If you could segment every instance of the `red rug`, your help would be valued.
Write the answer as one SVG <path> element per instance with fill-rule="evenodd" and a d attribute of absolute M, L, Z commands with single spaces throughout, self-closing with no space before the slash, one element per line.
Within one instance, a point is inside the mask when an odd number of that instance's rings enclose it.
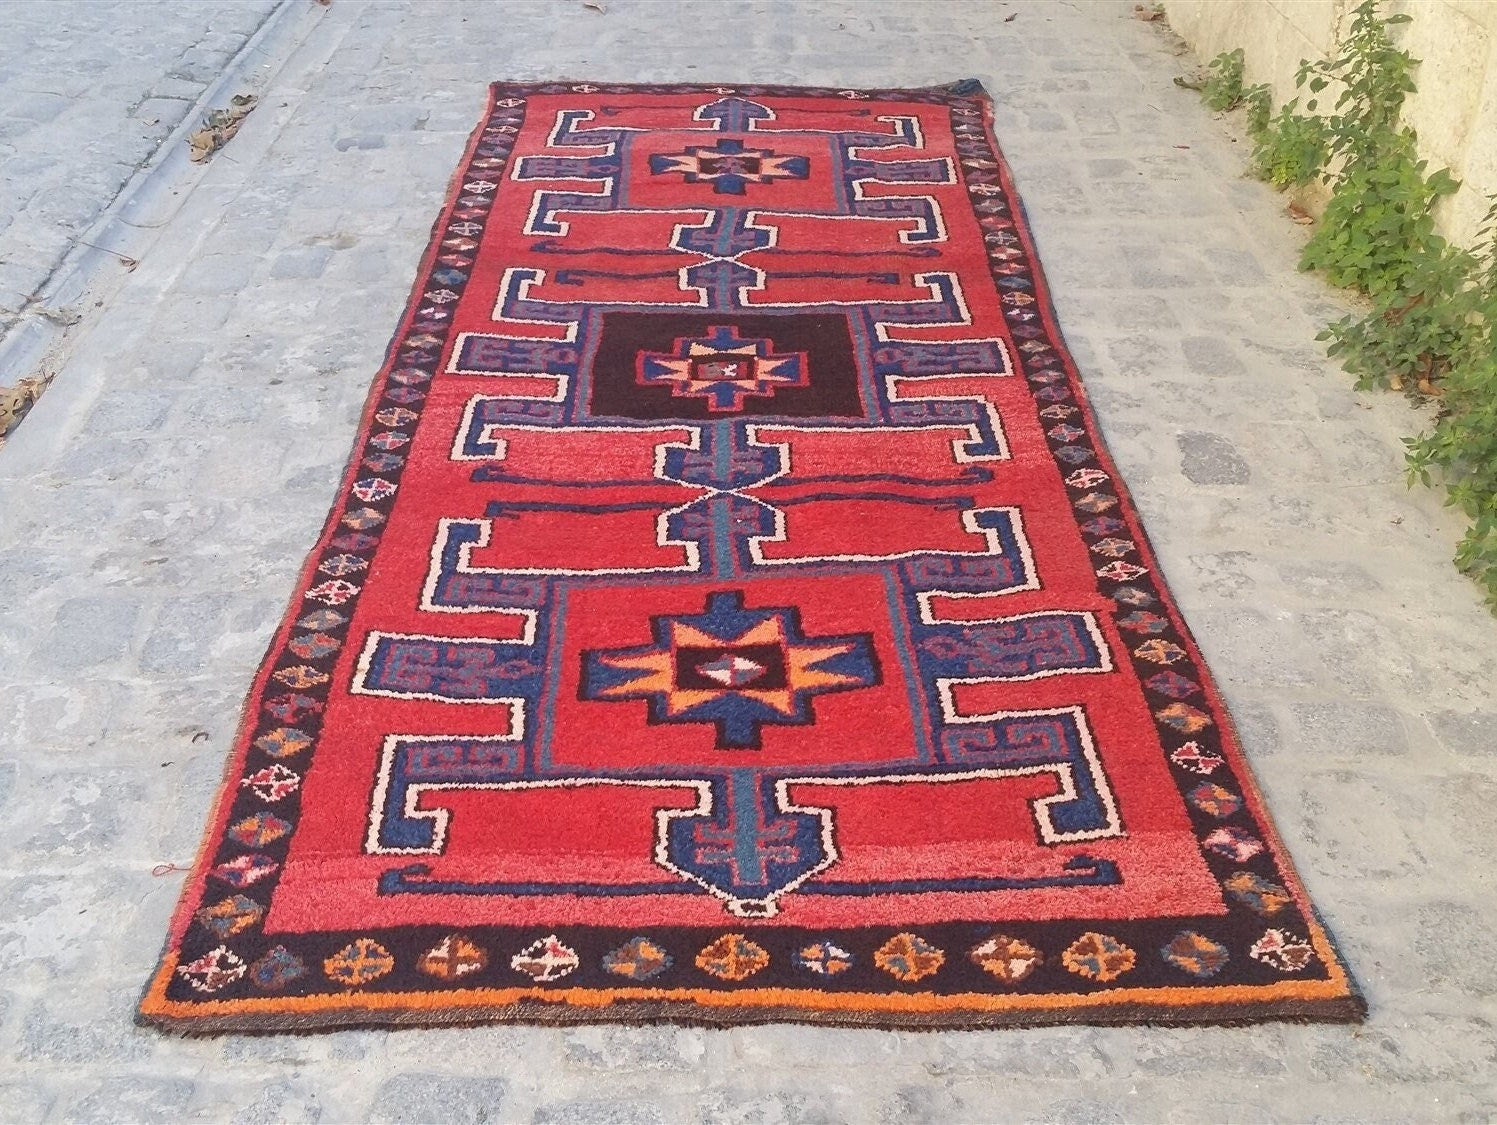
<path fill-rule="evenodd" d="M 1058 329 L 980 87 L 974 82 L 918 91 L 499 84 L 463 161 L 362 425 L 342 491 L 256 682 L 220 804 L 141 1014 L 176 1029 L 298 1029 L 381 1022 L 652 1020 L 970 1027 L 1055 1021 L 1357 1019 L 1363 1007 L 1268 821 L 1213 688 L 1098 434 Z"/>

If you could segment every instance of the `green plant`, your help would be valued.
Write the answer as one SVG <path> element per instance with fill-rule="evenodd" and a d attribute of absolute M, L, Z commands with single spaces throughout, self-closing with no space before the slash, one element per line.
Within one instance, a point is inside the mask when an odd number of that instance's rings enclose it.
<path fill-rule="evenodd" d="M 1267 87 L 1240 88 L 1240 52 L 1218 56 L 1202 89 L 1226 97 L 1234 80 L 1247 111 L 1255 173 L 1278 187 L 1309 184 L 1318 174 L 1331 187 L 1331 201 L 1303 253 L 1300 267 L 1322 269 L 1332 283 L 1362 290 L 1372 299 L 1370 312 L 1331 323 L 1319 336 L 1362 388 L 1385 386 L 1438 401 L 1438 415 L 1425 433 L 1407 439 L 1409 483 L 1444 484 L 1448 504 L 1464 512 L 1470 523 L 1454 557 L 1456 565 L 1482 585 L 1489 605 L 1497 612 L 1497 195 L 1493 199 L 1472 251 L 1451 244 L 1436 231 L 1432 208 L 1460 186 L 1444 169 L 1430 173 L 1418 154 L 1416 133 L 1400 121 L 1404 100 L 1415 91 L 1417 60 L 1394 44 L 1388 28 L 1409 22 L 1408 15 L 1380 16 L 1377 0 L 1363 0 L 1330 60 L 1300 63 L 1295 85 L 1309 95 L 1302 115 L 1298 96 L 1273 113 Z M 1316 117 L 1320 95 L 1332 85 L 1340 89 L 1331 113 Z"/>
<path fill-rule="evenodd" d="M 1483 586 L 1488 604 L 1497 611 L 1497 200 L 1494 196 L 1474 252 L 1452 251 L 1439 264 L 1441 292 L 1430 295 L 1432 300 L 1444 300 L 1447 306 L 1440 316 L 1446 326 L 1437 343 L 1445 350 L 1431 353 L 1431 362 L 1440 366 L 1430 376 L 1437 381 L 1430 389 L 1441 392 L 1440 413 L 1429 431 L 1407 441 L 1410 478 L 1430 486 L 1437 471 L 1447 490 L 1447 504 L 1461 510 L 1471 523 L 1457 550 L 1454 563 Z"/>
<path fill-rule="evenodd" d="M 1255 106 L 1250 105 L 1250 127 L 1255 141 L 1252 157 L 1254 173 L 1277 188 L 1298 187 L 1311 183 L 1321 172 L 1326 162 L 1327 146 L 1324 125 L 1320 117 L 1299 114 L 1297 110 L 1298 98 L 1283 105 L 1277 114 L 1269 118 L 1264 107 L 1262 125 L 1252 129 Z"/>
<path fill-rule="evenodd" d="M 1442 169 L 1426 177 L 1427 162 L 1418 159 L 1412 129 L 1388 137 L 1382 151 L 1369 158 L 1347 161 L 1335 176 L 1332 196 L 1317 228 L 1301 254 L 1301 269 L 1322 269 L 1333 284 L 1358 289 L 1374 297 L 1401 289 L 1424 259 L 1439 252 L 1445 241 L 1437 232 L 1431 207 L 1438 199 L 1454 192 L 1460 186 Z M 1334 155 L 1335 141 L 1327 143 Z"/>
<path fill-rule="evenodd" d="M 1455 357 L 1464 353 L 1469 335 L 1480 323 L 1482 259 L 1479 255 L 1445 243 L 1414 262 L 1402 286 L 1374 298 L 1371 311 L 1362 316 L 1348 316 L 1328 326 L 1317 338 L 1331 341 L 1327 354 L 1339 359 L 1346 370 L 1356 376 L 1359 388 L 1382 386 L 1428 394 L 1441 393 L 1436 385 L 1448 371 Z"/>
<path fill-rule="evenodd" d="M 1200 88 L 1204 100 L 1208 107 L 1215 111 L 1225 111 L 1234 108 L 1241 102 L 1244 92 L 1242 83 L 1244 67 L 1244 51 L 1240 48 L 1228 52 L 1223 52 L 1211 60 L 1208 65 L 1209 73 Z"/>
<path fill-rule="evenodd" d="M 1259 83 L 1243 89 L 1241 101 L 1246 110 L 1249 133 L 1256 139 L 1269 127 L 1272 111 L 1271 91 L 1266 84 Z"/>
<path fill-rule="evenodd" d="M 1417 157 L 1417 134 L 1399 120 L 1404 99 L 1416 88 L 1412 76 L 1418 64 L 1409 53 L 1393 45 L 1388 27 L 1409 22 L 1407 14 L 1380 15 L 1378 0 L 1365 0 L 1355 9 L 1349 32 L 1338 42 L 1336 55 L 1321 62 L 1302 62 L 1295 82 L 1317 96 L 1333 83 L 1341 87 L 1333 112 L 1322 119 L 1327 170 L 1323 174 L 1333 195 L 1300 260 L 1302 269 L 1323 269 L 1334 284 L 1355 288 L 1375 296 L 1400 289 L 1419 263 L 1445 244 L 1436 232 L 1431 207 L 1440 198 L 1455 191 L 1459 185 L 1444 168 L 1426 176 L 1427 163 Z M 1318 107 L 1314 95 L 1305 105 L 1313 113 Z"/>

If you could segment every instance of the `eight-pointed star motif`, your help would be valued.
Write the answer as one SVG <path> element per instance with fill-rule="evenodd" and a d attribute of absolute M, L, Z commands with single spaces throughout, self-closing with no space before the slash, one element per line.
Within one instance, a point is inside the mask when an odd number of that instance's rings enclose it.
<path fill-rule="evenodd" d="M 805 180 L 809 178 L 809 159 L 804 156 L 778 154 L 769 149 L 747 148 L 741 140 L 726 137 L 717 139 L 712 147 L 689 145 L 682 153 L 663 153 L 650 156 L 651 174 L 682 174 L 687 183 L 710 183 L 715 194 L 744 195 L 748 184 L 767 184 L 779 179 Z"/>
<path fill-rule="evenodd" d="M 813 721 L 811 703 L 814 696 L 873 686 L 881 679 L 870 636 L 858 635 L 807 638 L 802 632 L 797 611 L 792 608 L 745 609 L 741 591 L 711 593 L 704 613 L 652 618 L 656 643 L 635 648 L 584 652 L 582 698 L 598 701 L 646 700 L 651 723 L 714 723 L 718 749 L 759 749 L 762 725 L 804 725 Z"/>

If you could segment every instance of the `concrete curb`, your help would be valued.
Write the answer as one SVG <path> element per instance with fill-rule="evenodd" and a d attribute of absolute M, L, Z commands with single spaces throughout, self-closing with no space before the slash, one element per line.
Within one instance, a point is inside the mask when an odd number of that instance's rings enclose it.
<path fill-rule="evenodd" d="M 177 213 L 210 164 L 191 163 L 186 140 L 211 110 L 226 105 L 233 93 L 264 90 L 315 27 L 324 9 L 305 0 L 281 0 L 169 135 L 76 243 L 38 292 L 35 300 L 0 341 L 0 385 L 9 385 L 39 372 L 47 363 L 59 364 L 72 337 L 88 317 L 83 306 L 89 297 L 98 306 L 121 286 L 128 274 L 121 269 L 120 257 L 141 259 L 157 241 L 161 228 Z"/>

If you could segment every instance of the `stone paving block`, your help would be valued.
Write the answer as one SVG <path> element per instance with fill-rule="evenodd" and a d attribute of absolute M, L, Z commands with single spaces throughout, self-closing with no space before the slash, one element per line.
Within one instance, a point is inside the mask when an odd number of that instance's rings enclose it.
<path fill-rule="evenodd" d="M 277 257 L 271 268 L 271 276 L 278 279 L 296 278 L 309 279 L 321 276 L 333 254 L 332 250 L 325 246 L 307 246 L 286 251 Z"/>
<path fill-rule="evenodd" d="M 33 805 L 33 814 L 19 827 L 16 849 L 34 862 L 66 864 L 99 860 L 118 850 L 140 832 L 145 816 L 134 807 L 136 802 L 145 801 L 148 791 L 143 778 L 129 769 L 96 767 L 80 771 L 40 769 L 27 772 L 25 790 Z"/>
<path fill-rule="evenodd" d="M 566 1031 L 563 1036 L 563 1050 L 569 1063 L 588 1070 L 668 1071 L 688 1070 L 700 1065 L 706 1052 L 707 1032 L 701 1029 L 664 1028 L 648 1036 L 641 1036 L 635 1030 L 624 1028 L 591 1027 Z"/>
<path fill-rule="evenodd" d="M 18 1122 L 43 1120 L 55 1102 L 55 1098 L 45 1081 L 33 1078 L 25 1081 L 12 1081 L 0 1082 L 0 1119 Z"/>
<path fill-rule="evenodd" d="M 1343 598 L 1348 596 L 1363 597 L 1382 588 L 1382 583 L 1360 564 L 1344 560 L 1297 560 L 1277 564 L 1278 575 L 1283 584 L 1302 596 L 1309 598 Z"/>
<path fill-rule="evenodd" d="M 1490 831 L 1492 809 L 1497 801 L 1497 780 L 1484 774 L 1472 773 L 1448 778 L 1449 803 L 1443 812 L 1449 831 L 1424 834 L 1426 847 L 1445 861 L 1454 864 L 1464 863 L 1473 868 L 1473 880 L 1486 880 L 1489 872 L 1497 870 L 1497 835 Z"/>
<path fill-rule="evenodd" d="M 170 129 L 180 122 L 189 107 L 189 103 L 181 98 L 145 98 L 133 110 L 131 115 L 149 128 L 158 126 Z"/>
<path fill-rule="evenodd" d="M 370 150 L 381 149 L 386 146 L 386 139 L 383 135 L 375 134 L 360 134 L 356 135 L 341 137 L 336 141 L 334 146 L 338 151 L 361 150 L 365 151 Z"/>
<path fill-rule="evenodd" d="M 181 288 L 184 293 L 217 295 L 236 292 L 248 285 L 256 263 L 252 257 L 237 255 L 216 255 L 200 259 L 191 265 L 182 279 Z"/>
<path fill-rule="evenodd" d="M 1276 1024 L 1242 1028 L 1225 1028 L 1205 1039 L 1191 1029 L 1162 1029 L 1135 1044 L 1131 1063 L 1136 1073 L 1174 1078 L 1192 1074 L 1210 1074 L 1219 1078 L 1241 1077 L 1264 1079 L 1288 1074 L 1289 1066 L 1281 1029 Z"/>
<path fill-rule="evenodd" d="M 865 1100 L 872 1103 L 873 1110 L 865 1119 L 885 1125 L 904 1125 L 908 1123 L 936 1123 L 952 1121 L 992 1119 L 997 1107 L 988 1099 L 983 1084 L 976 1083 L 964 1093 L 960 1083 L 904 1080 L 886 1092 L 875 1087 L 863 1091 Z M 846 1103 L 834 1103 L 836 1108 L 830 1120 L 838 1122 L 847 1120 Z M 1005 1112 L 1011 1112 L 1011 1107 L 1006 1107 Z"/>
<path fill-rule="evenodd" d="M 1261 573 L 1266 568 L 1252 551 L 1234 550 L 1207 555 L 1192 555 L 1189 560 L 1192 567 L 1191 581 L 1199 588 L 1217 597 L 1233 600 L 1241 598 L 1256 600 L 1260 590 Z"/>
<path fill-rule="evenodd" d="M 1316 701 L 1291 704 L 1290 711 L 1296 724 L 1292 738 L 1299 754 L 1306 759 L 1352 762 L 1362 762 L 1367 755 L 1398 756 L 1408 753 L 1409 742 L 1401 714 L 1392 708 L 1371 702 Z"/>
<path fill-rule="evenodd" d="M 1497 709 L 1471 711 L 1440 710 L 1429 713 L 1427 719 L 1440 743 L 1453 753 L 1460 755 L 1486 756 L 1497 755 Z"/>
<path fill-rule="evenodd" d="M 706 1093 L 698 1104 L 698 1120 L 715 1125 L 830 1125 L 847 1119 L 847 1103 L 839 1098 L 837 1091 L 824 1088 L 795 1091 L 765 1091 L 757 1087 L 728 1086 Z M 921 1118 L 909 1116 L 901 1120 L 913 1121 Z"/>
<path fill-rule="evenodd" d="M 146 461 L 146 445 L 139 439 L 108 434 L 72 449 L 66 463 L 66 472 L 76 480 L 89 482 L 106 487 L 132 478 Z"/>
<path fill-rule="evenodd" d="M 163 338 L 158 336 L 146 343 L 137 357 L 137 361 L 153 381 L 171 382 L 187 378 L 194 374 L 207 348 L 203 343 L 173 335 Z"/>
<path fill-rule="evenodd" d="M 215 50 L 199 45 L 190 48 L 181 55 L 169 73 L 169 77 L 184 79 L 188 81 L 206 85 L 216 78 L 233 52 L 229 49 Z"/>
<path fill-rule="evenodd" d="M 1090 191 L 1096 200 L 1120 218 L 1147 217 L 1156 213 L 1159 205 L 1158 188 L 1154 183 L 1139 181 L 1104 181 L 1090 185 Z M 1173 215 L 1184 220 L 1212 214 L 1216 208 L 1216 202 L 1208 196 L 1200 193 L 1189 193 L 1172 200 L 1170 208 Z"/>
<path fill-rule="evenodd" d="M 90 753 L 99 742 L 107 721 L 127 696 L 126 686 L 118 681 L 96 677 L 83 684 L 53 682 L 40 684 L 13 683 L 0 699 L 0 755 L 44 751 L 54 755 L 61 749 Z"/>
<path fill-rule="evenodd" d="M 168 73 L 155 80 L 150 87 L 150 96 L 158 98 L 172 98 L 192 103 L 203 93 L 204 82 L 180 74 Z"/>
<path fill-rule="evenodd" d="M 27 546 L 21 546 L 8 550 L 0 550 L 0 589 L 6 592 L 10 606 L 17 608 L 44 593 L 47 587 L 58 580 L 76 561 L 44 549 Z"/>
<path fill-rule="evenodd" d="M 220 292 L 210 298 L 180 290 L 158 306 L 150 324 L 151 331 L 161 337 L 180 338 L 182 325 L 192 325 L 191 340 L 195 342 L 211 335 L 223 326 L 233 308 L 232 302 L 224 299 Z M 216 268 L 207 272 L 216 272 Z"/>
<path fill-rule="evenodd" d="M 1421 975 L 1433 986 L 1455 986 L 1463 996 L 1490 996 L 1497 992 L 1497 933 L 1487 923 L 1484 910 L 1458 901 L 1444 901 L 1417 905 L 1408 912 L 1415 926 L 1415 936 L 1411 946 L 1414 957 L 1406 970 L 1420 969 L 1424 973 L 1407 972 L 1405 982 L 1410 988 Z"/>
<path fill-rule="evenodd" d="M 1160 351 L 1157 335 L 1153 333 L 1135 332 L 1124 336 L 1107 336 L 1102 340 L 1105 351 L 1111 362 L 1103 371 L 1102 384 L 1117 376 L 1126 381 L 1132 392 L 1128 402 L 1142 408 L 1151 402 L 1154 396 L 1145 392 L 1147 387 L 1154 384 L 1162 373 L 1179 372 L 1179 362 Z M 1126 317 L 1120 318 L 1126 326 Z"/>
<path fill-rule="evenodd" d="M 230 1070 L 249 1068 L 263 1068 L 269 1064 L 298 1069 L 326 1061 L 331 1055 L 331 1047 L 336 1036 L 246 1036 L 226 1036 L 220 1041 L 222 1062 Z"/>
<path fill-rule="evenodd" d="M 1035 1028 L 1018 1039 L 1000 1031 L 975 1033 L 929 1044 L 918 1041 L 908 1045 L 917 1051 L 927 1047 L 923 1069 L 937 1076 L 970 1076 L 1004 1072 L 1023 1073 L 1034 1079 L 1066 1083 L 1095 1082 L 1115 1073 L 1118 1063 L 1107 1046 L 1105 1033 L 1096 1028 L 1067 1027 L 1063 1028 Z M 904 1062 L 903 1051 L 897 1062 Z"/>
<path fill-rule="evenodd" d="M 1232 608 L 1209 603 L 1189 610 L 1193 631 L 1220 679 L 1230 687 L 1236 683 L 1249 684 L 1258 692 L 1264 689 L 1313 689 L 1320 681 L 1322 670 L 1318 650 L 1300 643 L 1295 628 L 1288 621 L 1248 606 Z M 1266 650 L 1274 652 L 1273 660 L 1236 660 L 1230 654 L 1260 653 Z"/>
<path fill-rule="evenodd" d="M 1374 684 L 1403 691 L 1406 698 L 1424 693 L 1432 687 L 1431 674 L 1396 637 L 1401 628 L 1395 621 L 1377 614 L 1355 609 L 1327 608 L 1296 613 L 1302 632 L 1321 652 L 1326 672 L 1338 682 L 1357 689 L 1357 695 L 1368 694 Z"/>
<path fill-rule="evenodd" d="M 47 662 L 59 669 L 77 671 L 114 661 L 125 655 L 131 645 L 139 612 L 139 601 L 113 594 L 95 594 L 69 598 L 58 607 L 53 631 L 44 656 Z"/>
<path fill-rule="evenodd" d="M 22 262 L 9 261 L 0 263 L 0 291 L 5 294 L 2 307 L 16 312 L 23 307 L 29 298 L 40 286 L 46 276 L 46 270 L 39 265 Z"/>
<path fill-rule="evenodd" d="M 1317 771 L 1308 773 L 1299 789 L 1299 798 L 1281 812 L 1281 820 L 1298 820 L 1299 834 L 1332 869 L 1355 869 L 1361 878 L 1376 880 L 1424 880 L 1441 871 L 1454 872 L 1449 855 L 1441 865 L 1432 861 L 1430 844 L 1436 838 L 1414 826 L 1432 822 L 1444 811 L 1419 791 L 1412 791 L 1405 780 L 1373 781 L 1351 770 Z"/>
<path fill-rule="evenodd" d="M 1309 1072 L 1318 1080 L 1338 1080 L 1350 1073 L 1373 1079 L 1392 1078 L 1406 1083 L 1471 1078 L 1486 1082 L 1489 1092 L 1493 1088 L 1491 1076 L 1497 1072 L 1497 1032 L 1487 1019 L 1446 1013 L 1423 1013 L 1415 1017 L 1399 1037 L 1372 1029 L 1364 1034 L 1318 1045 L 1309 1059 Z"/>
<path fill-rule="evenodd" d="M 253 389 L 230 385 L 220 376 L 211 382 L 201 378 L 189 394 L 175 396 L 180 401 L 179 412 L 188 429 L 216 431 L 234 438 L 248 438 L 256 435 L 255 429 L 247 424 L 271 420 L 276 416 L 275 403 L 267 403 L 263 393 Z"/>
<path fill-rule="evenodd" d="M 53 120 L 68 107 L 69 101 L 67 97 L 57 94 L 41 92 L 24 92 L 16 94 L 6 107 L 7 115 L 27 122 L 33 125 L 43 125 Z"/>
<path fill-rule="evenodd" d="M 1259 697 L 1243 697 L 1234 693 L 1229 696 L 1229 710 L 1242 748 L 1250 759 L 1264 758 L 1281 751 L 1298 752 L 1289 736 L 1281 733 L 1279 722 L 1271 707 Z"/>
<path fill-rule="evenodd" d="M 531 1119 L 534 1125 L 663 1125 L 672 1120 L 663 1107 L 638 1100 L 617 1100 L 610 1098 L 586 1098 L 551 1104 L 540 1107 Z"/>
<path fill-rule="evenodd" d="M 221 594 L 192 597 L 173 597 L 159 610 L 155 623 L 141 647 L 139 665 L 145 672 L 165 675 L 191 673 L 203 667 L 210 648 L 216 645 L 222 632 L 225 614 L 224 600 Z"/>
<path fill-rule="evenodd" d="M 193 1096 L 194 1084 L 190 1079 L 145 1077 L 128 1075 L 109 1078 L 98 1084 L 92 1092 L 65 1108 L 62 1115 L 70 1122 L 109 1125 L 128 1120 L 153 1121 L 180 1120 Z"/>
<path fill-rule="evenodd" d="M 1245 485 L 1251 478 L 1251 472 L 1246 462 L 1227 438 L 1218 434 L 1193 431 L 1177 435 L 1177 443 L 1182 455 L 1182 473 L 1192 483 L 1202 485 Z"/>
<path fill-rule="evenodd" d="M 505 1101 L 509 1084 L 505 1079 L 493 1077 L 460 1077 L 416 1072 L 393 1076 L 380 1084 L 371 1103 L 371 1113 L 391 1123 L 420 1123 L 438 1120 L 456 1125 L 478 1125 L 483 1122 L 506 1120 Z"/>
<path fill-rule="evenodd" d="M 1216 250 L 1208 258 L 1209 273 L 1218 284 L 1238 287 L 1260 285 L 1265 279 L 1263 267 L 1250 250 L 1243 248 Z"/>
<path fill-rule="evenodd" d="M 95 436 L 156 429 L 164 421 L 174 402 L 174 397 L 169 392 L 129 391 L 110 391 L 103 396 L 89 417 L 83 432 Z"/>
<path fill-rule="evenodd" d="M 773 1024 L 746 1029 L 738 1035 L 735 1045 L 737 1055 L 745 1062 L 799 1069 L 827 1066 L 855 1066 L 875 1062 L 881 1067 L 904 1065 L 911 1060 L 926 1061 L 926 1052 L 930 1044 L 922 1042 L 922 1036 L 879 1036 L 872 1040 L 857 1029 L 843 1028 L 810 1028 Z"/>
<path fill-rule="evenodd" d="M 147 1044 L 140 1039 L 120 1034 L 118 1029 L 69 1011 L 68 997 L 64 996 L 53 1002 L 39 1001 L 21 1020 L 19 1036 L 19 1058 L 25 1062 L 36 1064 L 103 1064 L 113 1066 L 139 1059 L 146 1054 Z M 130 1113 L 125 1105 L 119 1105 L 114 1120 L 128 1119 Z M 85 1116 L 90 1112 L 80 1106 L 70 1111 L 70 1117 L 74 1114 Z"/>
<path fill-rule="evenodd" d="M 1180 348 L 1188 365 L 1204 374 L 1215 376 L 1245 374 L 1246 368 L 1241 358 L 1227 342 L 1216 336 L 1193 336 L 1184 338 L 1180 342 Z"/>
<path fill-rule="evenodd" d="M 431 112 L 428 107 L 418 104 L 401 105 L 392 104 L 368 107 L 355 112 L 348 121 L 348 127 L 355 132 L 386 133 L 422 129 L 426 123 Z"/>
<path fill-rule="evenodd" d="M 268 1086 L 247 1104 L 243 1103 L 241 1094 L 236 1090 L 231 1091 L 226 1098 L 228 1112 L 222 1115 L 233 1125 L 275 1125 L 282 1122 L 316 1123 L 322 1119 L 322 1104 L 316 1093 L 307 1088 L 307 1083 L 276 1082 Z"/>

